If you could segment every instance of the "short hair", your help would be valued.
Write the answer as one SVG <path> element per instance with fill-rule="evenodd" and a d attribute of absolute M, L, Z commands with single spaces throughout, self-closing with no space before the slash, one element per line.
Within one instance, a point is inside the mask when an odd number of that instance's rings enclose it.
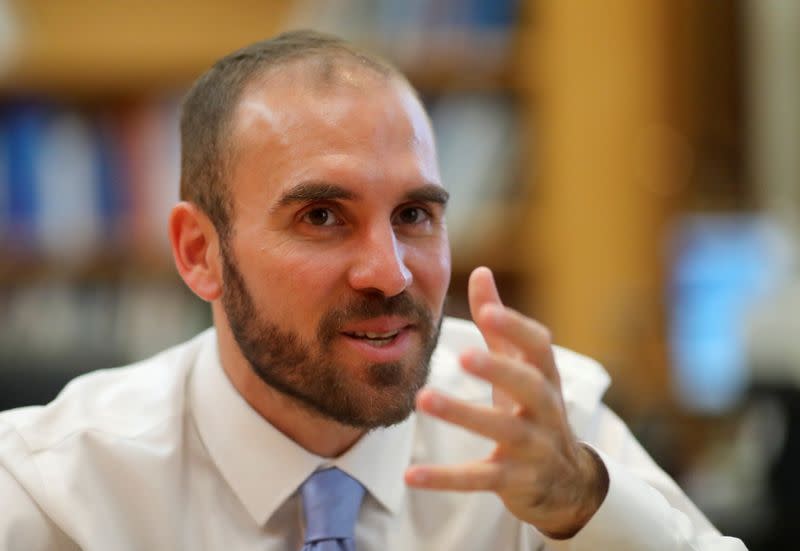
<path fill-rule="evenodd" d="M 357 48 L 352 44 L 338 37 L 309 30 L 298 30 L 283 33 L 271 39 L 258 42 L 236 51 L 220 59 L 192 85 L 183 102 L 180 122 L 181 152 L 180 198 L 195 204 L 210 218 L 223 242 L 230 236 L 233 204 L 226 179 L 231 164 L 233 147 L 230 141 L 234 113 L 243 92 L 250 84 L 273 69 L 304 59 L 319 61 L 308 71 L 324 84 L 335 80 L 339 65 L 346 61 L 366 68 L 385 78 L 398 77 L 405 82 L 405 77 L 395 67 L 378 57 Z"/>

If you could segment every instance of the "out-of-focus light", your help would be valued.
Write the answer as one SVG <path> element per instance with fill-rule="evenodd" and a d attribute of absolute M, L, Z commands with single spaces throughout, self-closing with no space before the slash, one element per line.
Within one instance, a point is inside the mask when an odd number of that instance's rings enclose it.
<path fill-rule="evenodd" d="M 749 381 L 745 331 L 747 314 L 759 299 L 767 295 L 786 275 L 788 263 L 786 241 L 776 227 L 758 216 L 714 214 L 689 216 L 678 224 L 674 237 L 675 254 L 670 291 L 670 346 L 678 399 L 689 410 L 708 413 L 720 413 L 735 405 L 742 396 Z"/>

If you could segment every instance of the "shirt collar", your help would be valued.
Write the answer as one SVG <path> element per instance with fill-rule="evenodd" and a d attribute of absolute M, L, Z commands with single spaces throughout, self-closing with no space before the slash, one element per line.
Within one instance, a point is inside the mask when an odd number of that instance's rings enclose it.
<path fill-rule="evenodd" d="M 191 378 L 191 410 L 200 436 L 211 458 L 227 482 L 256 522 L 263 525 L 288 497 L 292 495 L 308 476 L 321 466 L 336 466 L 358 480 L 376 500 L 393 513 L 399 512 L 405 492 L 403 473 L 410 461 L 414 424 L 412 418 L 392 427 L 373 430 L 360 439 L 351 449 L 338 458 L 328 459 L 310 453 L 275 428 L 247 404 L 228 379 L 220 364 L 216 332 L 210 329 L 205 336 Z"/>

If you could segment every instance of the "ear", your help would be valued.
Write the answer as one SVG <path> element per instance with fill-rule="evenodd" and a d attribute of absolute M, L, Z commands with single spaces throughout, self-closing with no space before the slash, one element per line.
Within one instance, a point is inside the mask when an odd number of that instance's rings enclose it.
<path fill-rule="evenodd" d="M 169 219 L 168 228 L 173 256 L 179 274 L 190 289 L 203 300 L 211 302 L 219 298 L 222 292 L 222 282 L 219 249 L 219 238 L 215 228 L 208 217 L 194 204 L 185 201 L 179 203 L 172 209 Z"/>

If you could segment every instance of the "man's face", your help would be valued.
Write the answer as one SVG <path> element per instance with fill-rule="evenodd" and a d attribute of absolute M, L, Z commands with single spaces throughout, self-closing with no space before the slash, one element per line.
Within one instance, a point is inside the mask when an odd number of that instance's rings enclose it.
<path fill-rule="evenodd" d="M 234 204 L 231 239 L 222 244 L 224 288 L 222 303 L 234 337 L 253 369 L 267 384 L 292 397 L 309 410 L 348 425 L 368 428 L 400 422 L 413 410 L 414 396 L 427 377 L 429 359 L 436 343 L 451 267 L 444 217 L 445 192 L 440 183 L 431 129 L 422 107 L 405 84 L 383 78 L 361 68 L 341 69 L 337 83 L 313 87 L 300 66 L 292 66 L 270 77 L 269 86 L 253 86 L 244 95 L 233 120 L 234 166 L 229 182 Z"/>

